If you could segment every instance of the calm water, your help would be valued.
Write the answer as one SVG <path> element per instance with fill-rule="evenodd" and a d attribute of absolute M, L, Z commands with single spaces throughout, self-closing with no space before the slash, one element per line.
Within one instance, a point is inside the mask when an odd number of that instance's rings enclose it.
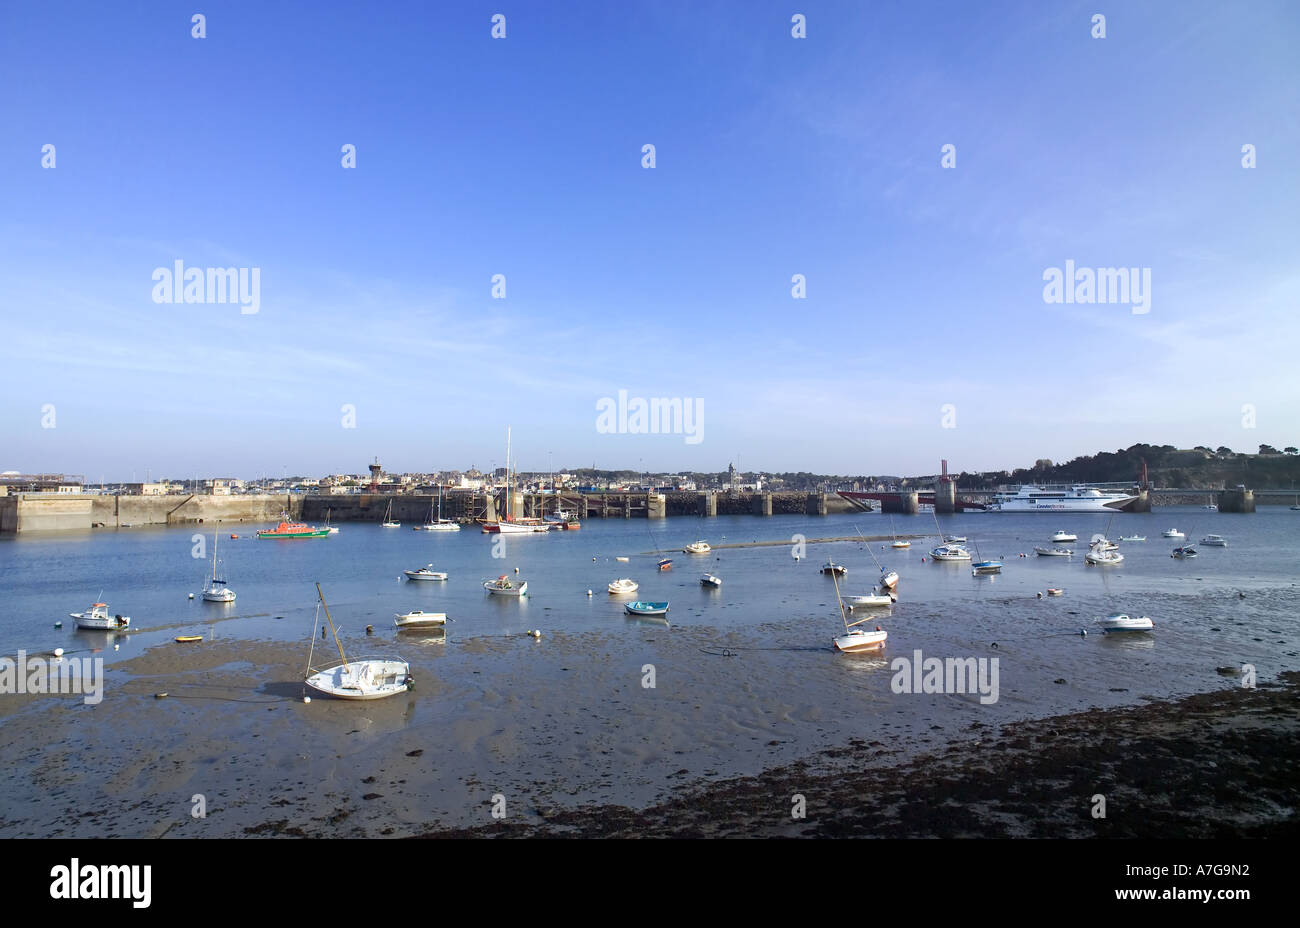
<path fill-rule="evenodd" d="M 796 516 L 645 520 L 590 520 L 579 531 L 505 537 L 504 559 L 491 556 L 500 537 L 469 529 L 456 533 L 431 533 L 347 523 L 336 537 L 287 541 L 257 540 L 250 524 L 228 525 L 219 532 L 219 555 L 238 601 L 226 606 L 197 599 L 210 563 L 212 529 L 202 537 L 206 559 L 195 558 L 195 528 L 155 528 L 0 536 L 0 652 L 68 646 L 70 641 L 102 642 L 104 636 L 74 631 L 66 615 L 101 597 L 113 612 L 132 616 L 131 648 L 144 648 L 179 633 L 203 633 L 305 642 L 311 627 L 319 581 L 342 629 L 355 635 L 372 623 L 381 637 L 392 638 L 392 613 L 420 609 L 446 612 L 454 620 L 450 638 L 510 633 L 532 628 L 577 632 L 608 629 L 623 621 L 620 600 L 604 590 L 610 580 L 628 575 L 642 584 L 636 598 L 671 601 L 671 623 L 740 630 L 794 618 L 806 619 L 808 645 L 824 644 L 836 626 L 833 586 L 818 570 L 829 556 L 850 568 L 843 592 L 867 592 L 878 570 L 863 543 L 813 544 L 797 563 L 788 547 L 724 549 L 703 557 L 681 554 L 681 546 L 701 536 L 714 544 L 852 535 L 889 534 L 889 520 L 877 513 L 819 518 Z M 1252 515 L 1221 514 L 1170 506 L 1151 514 L 1116 516 L 1109 536 L 1145 534 L 1147 542 L 1122 544 L 1125 562 L 1116 568 L 1084 567 L 1082 556 L 1091 533 L 1105 530 L 1108 516 L 972 514 L 943 518 L 944 532 L 967 535 L 973 552 L 1005 560 L 1003 574 L 973 579 L 968 565 L 921 562 L 935 541 L 933 516 L 892 517 L 899 535 L 930 533 L 903 551 L 872 545 L 881 563 L 902 573 L 894 623 L 927 614 L 939 632 L 987 627 L 995 639 L 1011 608 L 1028 609 L 1042 622 L 1069 630 L 1091 615 L 1115 610 L 1150 615 L 1159 625 L 1161 648 L 1239 645 L 1245 649 L 1262 630 L 1251 625 L 1209 633 L 1204 621 L 1269 614 L 1271 597 L 1295 588 L 1300 574 L 1300 514 L 1272 506 Z M 1184 562 L 1168 556 L 1178 542 L 1159 535 L 1174 525 L 1192 542 L 1213 531 L 1229 539 L 1228 549 L 1199 546 L 1200 557 Z M 484 595 L 481 581 L 501 574 L 529 581 L 529 594 L 522 602 Z M 1078 534 L 1077 555 L 1069 560 L 1033 556 L 1059 527 Z M 448 582 L 406 582 L 400 571 L 429 564 L 450 574 Z M 1029 599 L 1051 585 L 1067 589 L 1051 614 Z M 1296 618 L 1278 609 L 1271 623 L 1295 646 Z M 705 569 L 724 578 L 722 590 L 704 590 L 697 581 Z M 656 545 L 675 559 L 672 572 L 654 570 Z M 1172 599 L 1195 596 L 1196 609 L 1170 607 Z M 1259 602 L 1251 591 L 1272 592 Z"/>

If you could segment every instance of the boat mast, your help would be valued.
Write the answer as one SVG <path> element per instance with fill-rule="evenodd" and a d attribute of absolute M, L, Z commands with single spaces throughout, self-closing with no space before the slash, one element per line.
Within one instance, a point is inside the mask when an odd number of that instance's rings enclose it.
<path fill-rule="evenodd" d="M 507 471 L 506 480 L 505 521 L 513 521 L 511 518 L 512 500 L 511 483 L 511 463 L 510 459 L 511 449 L 511 429 L 508 425 L 507 434 L 507 448 L 506 463 Z"/>
<path fill-rule="evenodd" d="M 332 620 L 327 604 L 324 599 L 320 588 L 320 584 L 316 583 L 319 598 L 325 612 L 334 640 L 342 661 L 346 665 L 348 662 L 338 638 L 337 631 Z"/>

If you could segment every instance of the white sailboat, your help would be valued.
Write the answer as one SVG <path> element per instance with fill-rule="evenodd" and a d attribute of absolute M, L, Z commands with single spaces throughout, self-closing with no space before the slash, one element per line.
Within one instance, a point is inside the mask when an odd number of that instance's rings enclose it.
<path fill-rule="evenodd" d="M 442 487 L 440 484 L 437 503 L 437 514 L 435 519 L 432 502 L 429 517 L 423 525 L 416 526 L 414 530 L 427 531 L 449 532 L 460 531 L 460 525 L 453 520 L 441 518 Z"/>
<path fill-rule="evenodd" d="M 683 547 L 683 553 L 696 555 L 701 554 L 708 554 L 711 550 L 710 544 L 703 540 L 699 540 Z"/>
<path fill-rule="evenodd" d="M 329 534 L 337 534 L 341 531 L 338 526 L 334 526 L 330 524 L 331 509 L 327 508 L 327 515 L 324 526 L 327 530 Z"/>
<path fill-rule="evenodd" d="M 389 528 L 393 528 L 400 527 L 400 521 L 393 520 L 391 516 L 393 503 L 391 499 L 390 499 L 386 510 L 384 519 L 382 523 L 382 527 Z"/>
<path fill-rule="evenodd" d="M 895 549 L 901 549 L 910 548 L 910 541 L 898 539 L 893 524 L 891 514 L 890 518 L 891 534 L 893 540 L 890 546 Z"/>
<path fill-rule="evenodd" d="M 382 698 L 408 691 L 415 686 L 408 663 L 398 658 L 368 658 L 349 660 L 343 651 L 327 605 L 317 582 L 320 604 L 324 609 L 342 664 L 318 670 L 312 666 L 316 636 L 314 623 L 312 642 L 305 679 L 305 684 L 320 693 L 347 700 L 370 700 Z"/>
<path fill-rule="evenodd" d="M 836 650 L 847 653 L 856 653 L 877 650 L 883 647 L 887 638 L 887 632 L 877 626 L 874 631 L 861 628 L 861 624 L 872 620 L 869 616 L 850 624 L 847 620 L 848 610 L 840 596 L 837 576 L 832 572 L 841 616 L 845 629 L 845 633 L 832 639 Z"/>
<path fill-rule="evenodd" d="M 213 560 L 211 572 L 206 582 L 201 595 L 204 601 L 223 603 L 233 602 L 236 598 L 235 592 L 227 586 L 227 580 L 218 572 L 217 544 L 219 535 L 214 532 L 213 551 Z"/>
<path fill-rule="evenodd" d="M 879 569 L 881 573 L 880 585 L 882 589 L 893 591 L 897 584 L 899 579 L 899 574 L 894 570 L 886 570 L 875 555 L 870 543 L 863 534 L 858 526 L 855 524 L 855 530 L 863 541 L 869 553 Z"/>

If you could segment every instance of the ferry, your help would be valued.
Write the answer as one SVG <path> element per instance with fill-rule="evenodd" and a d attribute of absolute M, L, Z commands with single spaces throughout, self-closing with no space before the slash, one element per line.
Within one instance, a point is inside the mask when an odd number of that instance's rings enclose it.
<path fill-rule="evenodd" d="M 1013 512 L 1098 512 L 1122 510 L 1138 499 L 1137 495 L 1130 492 L 1103 490 L 1087 485 L 1056 486 L 1048 485 L 1022 485 L 1014 492 L 1009 489 L 999 490 L 989 507 L 990 511 Z"/>
<path fill-rule="evenodd" d="M 331 532 L 326 528 L 318 528 L 302 523 L 294 523 L 283 521 L 274 529 L 257 531 L 257 538 L 287 539 L 298 538 L 327 537 Z"/>

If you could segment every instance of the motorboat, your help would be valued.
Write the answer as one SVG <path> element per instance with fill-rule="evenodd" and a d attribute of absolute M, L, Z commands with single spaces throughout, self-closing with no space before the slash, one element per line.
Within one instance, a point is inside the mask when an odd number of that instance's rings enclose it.
<path fill-rule="evenodd" d="M 985 560 L 972 563 L 972 575 L 1000 573 L 1003 566 L 1002 561 L 992 560 Z"/>
<path fill-rule="evenodd" d="M 1208 546 L 1224 547 L 1228 546 L 1227 540 L 1220 535 L 1210 534 L 1201 539 L 1200 544 Z"/>
<path fill-rule="evenodd" d="M 1117 613 L 1097 620 L 1097 624 L 1106 632 L 1144 632 L 1153 630 L 1153 621 L 1148 617 L 1131 617 L 1127 614 Z"/>
<path fill-rule="evenodd" d="M 706 541 L 700 540 L 687 545 L 683 549 L 684 553 L 693 555 L 708 554 L 712 549 Z"/>
<path fill-rule="evenodd" d="M 348 659 L 343 650 L 326 603 L 317 583 L 318 593 L 342 663 L 318 671 L 312 666 L 316 636 L 314 627 L 306 675 L 304 682 L 316 692 L 346 700 L 372 700 L 396 695 L 413 689 L 414 683 L 408 663 L 400 658 L 383 657 Z"/>
<path fill-rule="evenodd" d="M 1121 535 L 1119 540 L 1126 543 L 1135 542 L 1146 542 L 1146 536 L 1133 535 L 1131 536 L 1123 536 Z"/>
<path fill-rule="evenodd" d="M 416 610 L 402 614 L 395 614 L 395 627 L 400 628 L 416 628 L 444 626 L 447 620 L 445 613 L 433 613 Z"/>
<path fill-rule="evenodd" d="M 1120 564 L 1124 559 L 1124 555 L 1118 551 L 1105 549 L 1100 547 L 1092 547 L 1085 555 L 1085 564 L 1097 566 L 1114 566 Z"/>
<path fill-rule="evenodd" d="M 635 581 L 629 578 L 621 578 L 613 581 L 608 584 L 608 592 L 611 594 L 630 594 L 636 592 L 640 585 Z"/>
<path fill-rule="evenodd" d="M 944 544 L 934 547 L 930 552 L 932 559 L 939 561 L 967 561 L 971 560 L 971 554 L 966 548 L 958 544 Z"/>
<path fill-rule="evenodd" d="M 443 581 L 447 580 L 448 576 L 447 572 L 437 571 L 433 569 L 433 565 L 430 564 L 416 570 L 405 570 L 404 573 L 410 581 Z"/>
<path fill-rule="evenodd" d="M 1171 556 L 1175 558 L 1184 559 L 1190 558 L 1198 556 L 1198 553 L 1193 545 L 1185 545 L 1174 549 Z"/>
<path fill-rule="evenodd" d="M 1175 528 L 1171 528 L 1162 533 L 1162 537 L 1169 538 L 1185 538 L 1185 534 L 1181 531 Z"/>
<path fill-rule="evenodd" d="M 877 592 L 872 594 L 846 595 L 843 598 L 850 608 L 857 607 L 889 607 L 897 600 L 895 595 Z"/>
<path fill-rule="evenodd" d="M 1034 547 L 1035 553 L 1039 556 L 1059 557 L 1062 556 L 1067 557 L 1071 556 L 1075 553 L 1072 549 L 1060 547 L 1045 548 L 1043 547 Z"/>
<path fill-rule="evenodd" d="M 1060 543 L 1073 542 L 1077 541 L 1077 535 L 1067 532 L 1064 530 L 1059 530 L 1051 537 L 1051 541 L 1058 544 Z"/>
<path fill-rule="evenodd" d="M 88 611 L 77 613 L 70 613 L 69 617 L 74 619 L 78 628 L 90 630 L 120 630 L 129 627 L 131 619 L 127 616 L 109 614 L 107 604 L 94 602 Z"/>
<path fill-rule="evenodd" d="M 489 594 L 519 597 L 526 595 L 527 589 L 527 581 L 514 582 L 505 575 L 501 575 L 495 580 L 484 581 L 483 587 Z"/>
<path fill-rule="evenodd" d="M 625 611 L 629 614 L 640 616 L 663 616 L 668 610 L 669 606 L 669 602 L 657 602 L 638 601 L 625 603 Z"/>
<path fill-rule="evenodd" d="M 719 588 L 722 584 L 722 579 L 710 574 L 705 574 L 701 579 L 701 584 L 706 587 Z"/>
<path fill-rule="evenodd" d="M 832 561 L 828 561 L 827 565 L 821 567 L 821 573 L 825 575 L 843 575 L 847 574 L 847 569 L 845 566 L 836 564 Z"/>

